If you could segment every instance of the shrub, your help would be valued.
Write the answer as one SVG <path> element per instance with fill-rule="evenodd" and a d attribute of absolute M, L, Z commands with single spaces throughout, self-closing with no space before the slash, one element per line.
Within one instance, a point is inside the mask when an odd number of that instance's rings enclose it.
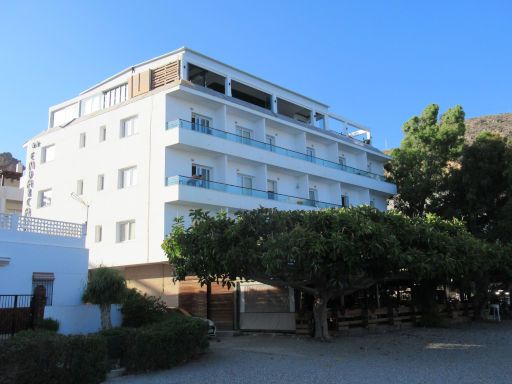
<path fill-rule="evenodd" d="M 159 298 L 145 294 L 142 294 L 135 289 L 130 289 L 125 296 L 122 306 L 121 311 L 123 315 L 123 321 L 122 325 L 125 327 L 138 327 L 163 320 L 166 316 L 166 304 Z"/>
<path fill-rule="evenodd" d="M 101 331 L 100 334 L 106 341 L 107 352 L 107 356 L 111 367 L 124 366 L 124 362 L 126 353 L 128 340 L 131 335 L 137 330 L 133 328 L 123 328 L 119 327 L 108 330 Z"/>
<path fill-rule="evenodd" d="M 60 325 L 59 321 L 51 318 L 47 318 L 45 319 L 38 319 L 34 324 L 34 328 L 38 330 L 44 330 L 56 332 L 59 330 Z"/>
<path fill-rule="evenodd" d="M 72 336 L 66 336 L 47 331 L 25 331 L 0 344 L 0 383 L 5 384 L 41 384 L 45 383 L 60 384 L 68 383 L 81 384 L 94 384 L 102 382 L 105 378 L 106 372 L 106 343 L 104 339 L 96 335 L 86 336 L 82 335 Z"/>
<path fill-rule="evenodd" d="M 148 326 L 137 329 L 137 331 L 128 336 L 127 348 L 125 358 L 125 365 L 128 372 L 139 372 L 170 368 L 176 365 L 187 361 L 201 354 L 208 346 L 207 325 L 203 320 L 177 316 L 172 316 L 161 322 Z"/>

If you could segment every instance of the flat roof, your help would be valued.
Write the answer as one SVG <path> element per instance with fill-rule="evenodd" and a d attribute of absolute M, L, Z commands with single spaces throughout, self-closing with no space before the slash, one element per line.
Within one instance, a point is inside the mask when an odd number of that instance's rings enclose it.
<path fill-rule="evenodd" d="M 275 87 L 277 87 L 285 91 L 325 107 L 329 109 L 329 105 L 301 94 L 269 81 L 242 70 L 213 58 L 184 46 L 175 50 L 140 63 L 129 67 L 106 79 L 83 91 L 78 95 L 82 95 L 132 70 L 133 69 L 150 63 L 181 52 L 189 52 L 202 57 L 206 59 L 217 63 L 246 75 Z"/>

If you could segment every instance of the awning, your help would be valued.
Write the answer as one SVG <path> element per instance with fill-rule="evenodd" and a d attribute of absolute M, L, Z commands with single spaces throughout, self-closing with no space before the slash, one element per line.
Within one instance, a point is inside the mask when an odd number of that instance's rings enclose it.
<path fill-rule="evenodd" d="M 46 272 L 33 272 L 33 276 L 32 279 L 35 280 L 55 280 L 55 278 L 54 273 Z"/>

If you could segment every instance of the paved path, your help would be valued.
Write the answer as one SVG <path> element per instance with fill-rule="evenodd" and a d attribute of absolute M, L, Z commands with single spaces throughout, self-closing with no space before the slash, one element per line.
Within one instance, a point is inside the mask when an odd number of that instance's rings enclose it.
<path fill-rule="evenodd" d="M 296 384 L 317 383 L 357 383 L 462 384 L 477 383 L 512 384 L 512 320 L 497 324 L 470 324 L 448 329 L 421 329 L 417 328 L 383 334 L 369 334 L 340 337 L 331 343 L 320 343 L 307 338 L 278 335 L 251 335 L 236 337 L 222 337 L 219 342 L 212 341 L 210 350 L 201 359 L 170 370 L 149 374 L 112 379 L 107 383 L 118 384 L 143 384 L 150 383 L 197 384 L 211 382 L 257 384 L 290 383 Z"/>

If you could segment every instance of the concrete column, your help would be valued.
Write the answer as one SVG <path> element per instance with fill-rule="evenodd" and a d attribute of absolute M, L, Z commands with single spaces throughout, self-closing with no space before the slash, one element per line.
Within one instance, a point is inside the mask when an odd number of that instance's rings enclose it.
<path fill-rule="evenodd" d="M 310 115 L 310 125 L 316 126 L 315 125 L 315 116 L 316 112 L 315 110 L 311 110 Z"/>
<path fill-rule="evenodd" d="M 328 130 L 329 128 L 329 117 L 326 113 L 324 116 L 324 129 Z"/>
<path fill-rule="evenodd" d="M 231 77 L 227 76 L 225 79 L 225 94 L 228 96 L 232 96 L 231 89 Z"/>
<path fill-rule="evenodd" d="M 0 213 L 5 213 L 6 207 L 6 200 L 4 198 L 0 198 Z"/>
<path fill-rule="evenodd" d="M 187 62 L 182 59 L 181 61 L 181 65 L 180 70 L 181 68 L 180 75 L 181 79 L 184 80 L 188 80 L 188 62 Z"/>
<path fill-rule="evenodd" d="M 277 95 L 273 94 L 272 93 L 271 100 L 271 110 L 272 112 L 276 113 L 278 112 L 277 107 Z"/>

